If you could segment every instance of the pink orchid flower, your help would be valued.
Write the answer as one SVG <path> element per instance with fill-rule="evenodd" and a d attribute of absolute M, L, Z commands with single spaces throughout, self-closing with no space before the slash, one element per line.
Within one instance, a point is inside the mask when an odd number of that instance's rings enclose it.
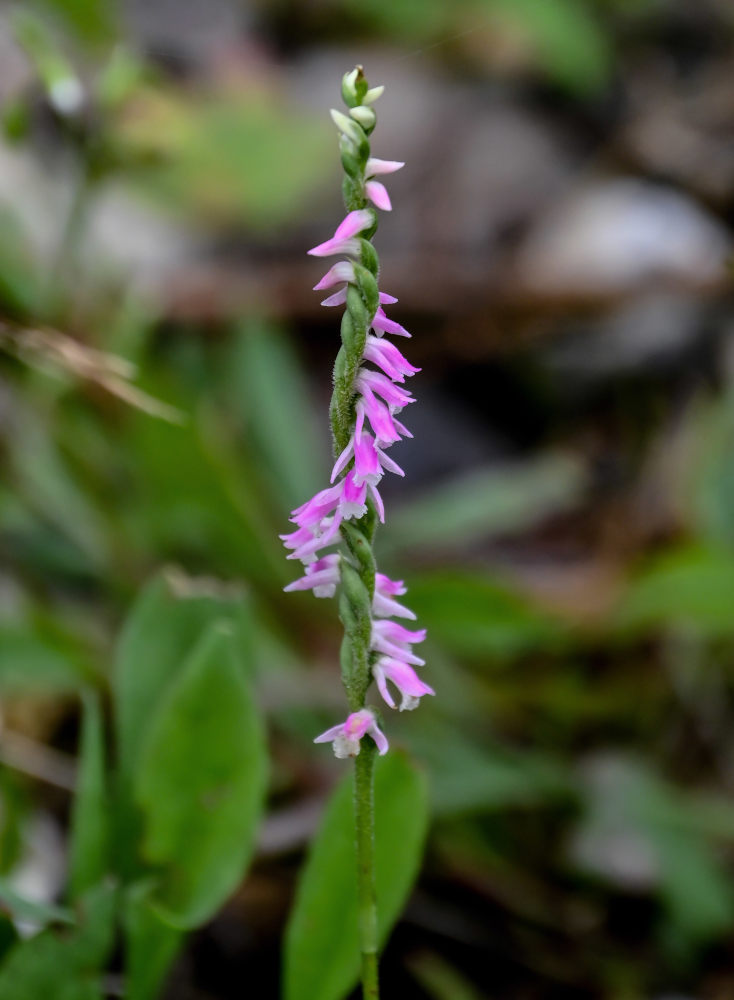
<path fill-rule="evenodd" d="M 374 713 L 369 709 L 365 708 L 349 715 L 344 722 L 325 731 L 314 739 L 315 743 L 332 742 L 335 756 L 341 759 L 358 756 L 360 752 L 360 741 L 368 733 L 376 743 L 380 757 L 387 752 L 389 745 L 387 739 L 378 726 Z"/>

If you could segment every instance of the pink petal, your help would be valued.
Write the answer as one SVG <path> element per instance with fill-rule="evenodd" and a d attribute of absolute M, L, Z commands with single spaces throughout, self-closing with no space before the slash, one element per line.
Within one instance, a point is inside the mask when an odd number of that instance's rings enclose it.
<path fill-rule="evenodd" d="M 373 614 L 377 617 L 400 617 L 412 620 L 416 620 L 415 613 L 392 598 L 380 593 L 376 587 L 372 606 Z"/>
<path fill-rule="evenodd" d="M 332 287 L 343 282 L 354 282 L 354 269 L 352 263 L 347 261 L 340 261 L 332 266 L 329 270 L 320 280 L 315 286 L 313 290 L 321 290 Z"/>
<path fill-rule="evenodd" d="M 352 454 L 354 447 L 354 436 L 349 442 L 346 447 L 338 457 L 332 470 L 330 482 L 333 482 L 346 466 Z"/>
<path fill-rule="evenodd" d="M 379 634 L 392 641 L 408 643 L 415 643 L 424 641 L 427 633 L 425 629 L 415 630 L 410 630 L 395 622 L 386 621 L 374 623 L 374 628 Z"/>
<path fill-rule="evenodd" d="M 361 247 L 358 240 L 334 237 L 315 247 L 307 251 L 309 255 L 320 257 L 345 254 L 355 256 L 359 256 Z"/>
<path fill-rule="evenodd" d="M 358 391 L 364 393 L 364 386 L 381 397 L 390 406 L 398 410 L 415 401 L 410 392 L 395 385 L 383 374 L 367 370 L 363 370 L 358 377 L 355 384 Z"/>
<path fill-rule="evenodd" d="M 378 458 L 382 468 L 404 478 L 405 474 L 401 467 L 385 454 L 381 450 L 377 449 Z"/>
<path fill-rule="evenodd" d="M 323 300 L 320 304 L 327 307 L 335 307 L 346 303 L 347 293 L 346 285 L 345 287 Z"/>
<path fill-rule="evenodd" d="M 383 756 L 389 748 L 388 740 L 377 725 L 373 718 L 373 723 L 370 729 L 370 733 L 377 747 L 379 756 Z"/>
<path fill-rule="evenodd" d="M 354 443 L 355 467 L 355 480 L 359 483 L 368 482 L 375 485 L 382 476 L 380 457 L 378 453 L 372 435 L 364 431 Z"/>
<path fill-rule="evenodd" d="M 376 632 L 373 636 L 371 648 L 390 657 L 398 658 L 402 661 L 419 666 L 425 665 L 425 661 L 409 650 L 398 644 L 392 642 L 388 639 Z M 375 625 L 381 624 L 380 619 L 372 624 Z"/>
<path fill-rule="evenodd" d="M 375 224 L 375 217 L 370 209 L 361 209 L 350 212 L 339 225 L 335 231 L 334 238 L 350 238 L 360 232 L 369 228 Z"/>
<path fill-rule="evenodd" d="M 368 490 L 374 501 L 381 524 L 385 522 L 385 516 L 384 505 L 380 494 L 375 484 L 368 484 Z"/>
<path fill-rule="evenodd" d="M 343 732 L 345 736 L 356 739 L 361 739 L 370 729 L 375 723 L 374 714 L 368 709 L 362 709 L 358 711 L 350 714 L 343 725 Z"/>
<path fill-rule="evenodd" d="M 403 326 L 387 317 L 382 309 L 378 308 L 371 325 L 373 329 L 389 333 L 393 335 L 403 336 L 409 338 L 412 336 Z"/>
<path fill-rule="evenodd" d="M 343 724 L 338 725 L 330 728 L 325 731 L 313 740 L 314 743 L 321 743 L 330 742 L 342 734 L 343 728 Z"/>
<path fill-rule="evenodd" d="M 367 161 L 365 168 L 365 176 L 368 177 L 396 172 L 404 166 L 404 162 L 379 159 L 379 158 L 370 157 Z"/>
<path fill-rule="evenodd" d="M 387 678 L 384 672 L 380 667 L 378 662 L 373 669 L 373 674 L 379 691 L 383 699 L 392 709 L 396 708 L 395 703 L 389 690 L 386 682 Z"/>
<path fill-rule="evenodd" d="M 382 658 L 378 663 L 388 679 L 392 681 L 401 692 L 413 697 L 420 697 L 426 694 L 435 695 L 435 691 L 421 680 L 411 666 L 397 659 L 389 658 Z"/>
<path fill-rule="evenodd" d="M 388 192 L 383 184 L 377 181 L 370 180 L 365 183 L 365 192 L 368 198 L 379 208 L 385 211 L 390 211 L 392 208 Z"/>
<path fill-rule="evenodd" d="M 402 595 L 406 593 L 407 589 L 402 581 L 393 581 L 383 573 L 376 573 L 376 588 L 383 593 L 393 596 Z"/>

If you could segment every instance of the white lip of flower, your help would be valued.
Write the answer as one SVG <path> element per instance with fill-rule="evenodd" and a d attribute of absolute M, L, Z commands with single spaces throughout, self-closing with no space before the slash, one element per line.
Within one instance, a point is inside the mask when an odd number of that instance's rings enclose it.
<path fill-rule="evenodd" d="M 343 501 L 341 505 L 341 510 L 345 520 L 350 520 L 354 518 L 359 519 L 365 514 L 367 509 L 366 504 L 360 504 L 348 501 Z"/>
<path fill-rule="evenodd" d="M 349 757 L 354 757 L 358 755 L 360 751 L 360 740 L 344 736 L 337 736 L 333 741 L 333 751 L 336 758 L 341 759 L 345 759 Z"/>

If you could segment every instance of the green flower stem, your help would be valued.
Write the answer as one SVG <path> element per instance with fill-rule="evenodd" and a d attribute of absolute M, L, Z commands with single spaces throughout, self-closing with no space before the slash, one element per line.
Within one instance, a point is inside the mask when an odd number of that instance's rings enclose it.
<path fill-rule="evenodd" d="M 355 759 L 354 790 L 358 883 L 360 941 L 363 996 L 364 1000 L 378 1000 L 379 994 L 377 953 L 378 949 L 378 932 L 374 869 L 374 777 L 375 745 L 365 740 L 365 746 Z"/>
<path fill-rule="evenodd" d="M 378 517 L 370 500 L 366 514 L 358 520 L 343 523 L 341 530 L 343 541 L 340 602 L 339 609 L 345 632 L 341 654 L 342 676 L 351 713 L 363 708 L 371 679 L 371 609 L 375 586 L 375 562 L 371 547 Z M 341 346 L 334 366 L 334 388 L 330 410 L 335 453 L 340 454 L 349 442 L 355 426 L 355 384 L 372 318 L 379 305 L 377 278 L 380 263 L 370 240 L 377 226 L 376 212 L 374 226 L 360 238 L 360 262 L 354 263 L 355 283 L 348 286 L 346 306 L 341 325 Z M 364 1000 L 379 1000 L 377 914 L 374 865 L 374 768 L 376 747 L 370 738 L 364 737 L 360 754 L 355 758 L 354 793 L 359 925 Z M 345 173 L 343 188 L 344 203 L 348 212 L 365 208 L 365 167 L 370 154 L 369 134 L 374 126 L 374 114 L 363 113 L 366 126 L 351 118 L 341 141 L 342 162 Z M 361 106 L 369 87 L 359 66 L 354 73 L 345 75 L 342 91 L 348 109 Z"/>

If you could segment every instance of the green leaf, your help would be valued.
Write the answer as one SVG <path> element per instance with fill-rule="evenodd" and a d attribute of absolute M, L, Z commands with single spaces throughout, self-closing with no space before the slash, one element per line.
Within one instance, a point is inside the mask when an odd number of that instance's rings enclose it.
<path fill-rule="evenodd" d="M 430 493 L 413 501 L 409 506 L 395 512 L 385 530 L 385 541 L 395 549 L 453 546 L 464 543 L 474 544 L 479 537 L 522 531 L 578 502 L 585 485 L 584 473 L 578 463 L 567 456 L 551 454 L 499 470 L 481 470 L 436 488 Z"/>
<path fill-rule="evenodd" d="M 41 926 L 45 926 L 52 923 L 75 924 L 75 917 L 71 910 L 50 904 L 28 900 L 18 894 L 8 883 L 5 879 L 0 879 L 0 902 L 16 920 L 29 922 Z"/>
<path fill-rule="evenodd" d="M 692 547 L 682 547 L 665 553 L 640 572 L 631 584 L 618 609 L 617 621 L 622 630 L 643 631 L 664 625 L 693 628 L 708 636 L 731 636 L 734 632 L 734 616 L 732 612 L 732 596 L 734 592 L 734 556 L 726 548 L 717 550 Z"/>
<path fill-rule="evenodd" d="M 613 54 L 610 42 L 589 5 L 577 0 L 553 0 L 552 4 L 544 0 L 486 0 L 487 6 L 505 21 L 524 35 L 534 50 L 539 64 L 559 85 L 583 94 L 597 91 L 608 82 L 611 71 Z"/>
<path fill-rule="evenodd" d="M 282 497 L 284 509 L 290 509 L 318 490 L 326 474 L 326 449 L 318 437 L 311 416 L 314 410 L 301 366 L 294 352 L 290 339 L 275 327 L 256 322 L 248 322 L 239 329 L 234 346 L 227 359 L 234 406 L 242 413 L 265 466 L 271 471 L 276 494 Z M 321 463 L 316 460 L 323 451 Z"/>
<path fill-rule="evenodd" d="M 140 760 L 135 793 L 144 814 L 144 855 L 149 864 L 160 866 L 160 885 L 155 901 L 168 920 L 181 927 L 192 927 L 208 919 L 239 884 L 250 857 L 262 807 L 266 781 L 266 756 L 262 726 L 245 677 L 245 671 L 230 629 L 220 622 L 209 629 L 195 649 L 155 717 Z"/>
<path fill-rule="evenodd" d="M 126 529 L 134 539 L 144 538 L 164 555 L 187 556 L 194 564 L 215 566 L 218 573 L 237 576 L 277 591 L 291 578 L 277 534 L 286 519 L 287 507 L 277 509 L 262 486 L 258 461 L 234 437 L 230 423 L 205 404 L 185 426 L 177 427 L 137 414 L 129 414 L 128 434 L 123 443 L 136 484 L 137 505 L 131 509 L 128 497 L 119 513 L 126 522 Z M 178 404 L 184 400 L 182 386 L 176 390 L 164 379 L 145 386 L 154 394 Z"/>
<path fill-rule="evenodd" d="M 111 0 L 38 0 L 39 5 L 58 14 L 72 31 L 83 41 L 89 43 L 94 43 L 111 40 L 113 33 L 113 14 L 114 6 Z"/>
<path fill-rule="evenodd" d="M 109 858 L 109 805 L 106 786 L 105 762 L 104 727 L 99 698 L 94 694 L 87 692 L 84 696 L 79 764 L 77 786 L 72 809 L 71 826 L 69 892 L 71 899 L 76 898 L 101 880 L 108 870 Z"/>
<path fill-rule="evenodd" d="M 0 625 L 0 691 L 4 694 L 50 694 L 69 693 L 80 690 L 89 679 L 73 659 L 57 648 L 47 639 L 13 625 Z"/>
<path fill-rule="evenodd" d="M 356 982 L 359 973 L 360 957 L 357 921 L 356 867 L 351 774 L 340 785 L 328 806 L 319 831 L 312 845 L 298 888 L 286 934 L 285 951 L 285 1000 L 342 1000 Z M 426 785 L 422 776 L 401 753 L 392 752 L 377 762 L 375 786 L 375 850 L 376 882 L 380 943 L 384 944 L 407 899 L 420 866 L 428 818 Z"/>
<path fill-rule="evenodd" d="M 103 517 L 57 445 L 48 425 L 54 429 L 58 417 L 56 413 L 48 414 L 45 421 L 32 407 L 17 402 L 18 411 L 14 433 L 7 441 L 13 474 L 25 503 L 42 521 L 51 525 L 75 546 L 93 568 L 99 569 L 109 564 L 111 544 Z"/>
<path fill-rule="evenodd" d="M 137 883 L 131 887 L 126 897 L 123 918 L 125 940 L 126 1000 L 155 1000 L 167 972 L 183 942 L 184 933 L 164 922 L 151 904 L 149 897 L 151 886 L 147 883 Z"/>
<path fill-rule="evenodd" d="M 210 93 L 201 96 L 178 94 L 158 86 L 155 91 L 140 91 L 136 98 L 136 116 L 128 116 L 121 124 L 119 142 L 123 149 L 142 164 L 134 178 L 175 212 L 196 216 L 208 226 L 236 221 L 263 228 L 292 220 L 324 182 L 324 163 L 328 163 L 332 132 L 324 117 L 310 116 L 303 107 L 290 109 L 281 99 L 274 99 L 261 87 L 236 96 Z"/>
<path fill-rule="evenodd" d="M 240 597 L 219 593 L 212 586 L 208 591 L 194 580 L 189 581 L 169 573 L 155 578 L 140 594 L 122 630 L 115 660 L 114 685 L 120 768 L 123 774 L 131 775 L 136 768 L 144 738 L 151 719 L 169 687 L 181 672 L 182 666 L 205 628 L 215 620 L 224 618 L 244 622 L 244 600 Z"/>
<path fill-rule="evenodd" d="M 678 943 L 679 956 L 730 931 L 734 917 L 734 893 L 708 839 L 693 820 L 699 799 L 671 785 L 641 760 L 608 754 L 589 761 L 585 775 L 587 812 L 576 839 L 576 853 L 584 866 L 612 878 L 619 878 L 620 845 L 625 847 L 622 860 L 631 858 L 635 877 L 658 883 L 665 908 L 669 939 Z"/>
<path fill-rule="evenodd" d="M 477 812 L 499 811 L 514 807 L 539 806 L 548 802 L 569 797 L 571 788 L 564 765 L 547 753 L 514 750 L 500 745 L 478 745 L 473 743 L 457 728 L 435 722 L 411 734 L 411 747 L 425 764 L 430 776 L 432 811 L 438 816 Z"/>
<path fill-rule="evenodd" d="M 129 877 L 136 871 L 135 856 L 139 835 L 139 822 L 133 801 L 133 785 L 143 747 L 158 709 L 182 674 L 185 664 L 204 631 L 213 621 L 226 620 L 239 625 L 238 636 L 240 644 L 247 644 L 250 630 L 246 623 L 246 608 L 243 598 L 217 591 L 216 586 L 169 573 L 156 578 L 143 590 L 124 625 L 118 645 L 113 680 L 118 748 L 118 813 L 115 824 L 116 851 L 120 868 Z"/>
<path fill-rule="evenodd" d="M 493 658 L 508 659 L 538 648 L 559 648 L 564 642 L 567 630 L 562 623 L 534 608 L 529 602 L 486 575 L 447 570 L 424 574 L 410 581 L 408 602 L 422 622 L 430 623 L 430 638 L 447 650 L 463 657 L 480 659 Z"/>
<path fill-rule="evenodd" d="M 80 919 L 78 927 L 64 935 L 48 930 L 17 944 L 10 950 L 0 966 L 0 1000 L 96 1000 L 101 997 L 100 976 L 114 942 L 114 925 L 116 892 L 113 886 L 105 884 L 95 887 L 80 903 Z"/>

